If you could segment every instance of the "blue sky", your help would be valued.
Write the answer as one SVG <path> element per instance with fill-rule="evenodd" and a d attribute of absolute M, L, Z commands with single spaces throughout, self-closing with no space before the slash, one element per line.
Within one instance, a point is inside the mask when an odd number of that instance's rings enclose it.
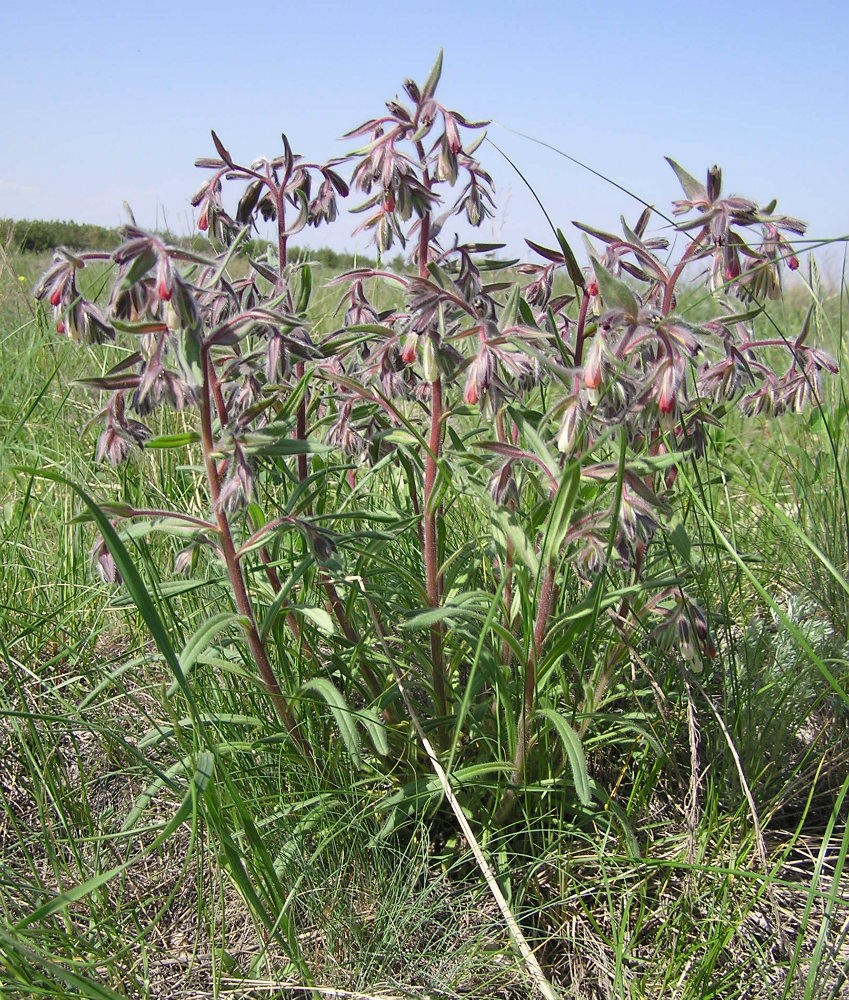
<path fill-rule="evenodd" d="M 192 161 L 213 152 L 208 130 L 214 128 L 238 160 L 277 154 L 283 130 L 297 152 L 317 161 L 353 148 L 336 140 L 342 133 L 381 110 L 408 75 L 423 81 L 440 47 L 445 51 L 439 99 L 469 117 L 494 119 L 488 135 L 517 163 L 559 226 L 576 219 L 615 229 L 621 212 L 633 223 L 641 207 L 626 195 L 561 156 L 508 130 L 518 130 L 554 145 L 666 210 L 680 190 L 663 157 L 669 154 L 699 178 L 715 161 L 723 167 L 725 190 L 766 202 L 777 196 L 780 210 L 807 220 L 811 237 L 839 237 L 849 232 L 849 5 L 835 0 L 752 2 L 608 2 L 456 2 L 237 4 L 216 0 L 105 6 L 87 1 L 4 4 L 0 19 L 4 51 L 0 125 L 0 217 L 69 219 L 115 225 L 124 221 L 122 202 L 127 199 L 141 224 L 186 231 L 194 224 L 188 200 L 202 178 Z M 546 221 L 520 179 L 491 146 L 478 153 L 496 180 L 500 211 L 481 237 L 501 239 L 524 256 L 522 236 L 551 244 Z M 313 245 L 367 249 L 350 236 L 359 216 L 330 231 L 309 232 Z"/>

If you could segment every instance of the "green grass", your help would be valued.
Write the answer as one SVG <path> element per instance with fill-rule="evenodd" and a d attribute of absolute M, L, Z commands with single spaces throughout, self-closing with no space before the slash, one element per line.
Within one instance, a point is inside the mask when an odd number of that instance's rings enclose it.
<path fill-rule="evenodd" d="M 4 568 L 0 599 L 0 996 L 44 996 L 113 997 L 321 995 L 324 989 L 351 996 L 527 997 L 533 987 L 457 824 L 432 784 L 407 797 L 413 808 L 393 817 L 385 802 L 400 780 L 384 774 L 364 739 L 360 769 L 354 767 L 328 711 L 318 700 L 305 714 L 308 740 L 321 751 L 310 766 L 292 748 L 224 624 L 215 655 L 197 661 L 190 690 L 169 694 L 173 678 L 143 618 L 121 590 L 101 585 L 89 562 L 94 533 L 73 490 L 35 473 L 64 476 L 97 498 L 153 508 L 180 491 L 191 508 L 192 482 L 168 452 L 148 452 L 119 472 L 94 464 L 96 400 L 71 381 L 115 362 L 114 349 L 81 350 L 37 323 L 29 290 L 45 260 L 0 259 L 0 541 Z M 476 828 L 508 902 L 551 981 L 567 996 L 582 998 L 835 998 L 845 994 L 849 963 L 849 880 L 844 871 L 847 848 L 849 537 L 845 493 L 848 487 L 846 295 L 816 288 L 818 341 L 842 359 L 841 375 L 825 383 L 822 409 L 807 416 L 733 422 L 710 439 L 711 478 L 691 470 L 683 514 L 697 547 L 699 598 L 711 615 L 720 655 L 698 677 L 683 676 L 672 656 L 631 657 L 582 719 L 590 775 L 610 807 L 590 810 L 578 804 L 570 779 L 530 781 L 534 818 Z M 169 641 L 178 650 L 212 613 L 231 610 L 225 589 L 213 583 L 171 598 L 158 568 L 177 552 L 171 542 L 146 535 L 130 549 Z M 388 609 L 415 577 L 408 570 L 422 554 L 403 544 L 388 550 L 382 576 L 369 580 Z M 481 586 L 491 568 L 474 545 L 450 572 L 459 590 Z M 487 532 L 472 503 L 459 500 L 445 530 L 475 540 Z M 810 298 L 801 296 L 773 320 L 792 339 L 802 323 Z M 286 686 L 295 691 L 309 667 L 280 641 Z M 453 782 L 473 813 L 489 779 L 462 779 Z M 554 652 L 549 665 L 569 686 L 580 664 Z M 316 306 L 322 330 L 334 329 L 335 289 Z M 585 655 L 613 640 L 601 620 Z"/>

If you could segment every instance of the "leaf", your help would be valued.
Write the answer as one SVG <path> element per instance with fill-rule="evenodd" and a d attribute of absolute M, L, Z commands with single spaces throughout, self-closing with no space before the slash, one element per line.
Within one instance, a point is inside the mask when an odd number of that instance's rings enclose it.
<path fill-rule="evenodd" d="M 623 809 L 611 798 L 603 786 L 591 779 L 590 788 L 594 796 L 602 802 L 605 810 L 611 813 L 617 821 L 622 831 L 628 850 L 629 856 L 636 860 L 642 857 L 639 843 Z"/>
<path fill-rule="evenodd" d="M 175 339 L 177 360 L 182 373 L 187 383 L 195 390 L 203 384 L 203 375 L 201 355 L 201 336 L 199 326 L 193 324 L 181 326 Z"/>
<path fill-rule="evenodd" d="M 452 478 L 452 474 L 450 465 L 446 459 L 440 458 L 437 464 L 436 476 L 432 490 L 429 496 L 426 511 L 429 514 L 435 513 L 439 508 L 443 501 L 451 484 Z"/>
<path fill-rule="evenodd" d="M 356 718 L 364 727 L 377 753 L 383 757 L 389 754 L 389 746 L 386 733 L 386 727 L 382 720 L 373 709 L 366 707 L 356 712 Z"/>
<path fill-rule="evenodd" d="M 128 289 L 150 271 L 156 263 L 156 255 L 152 249 L 148 247 L 134 258 L 129 268 L 124 276 L 120 285 L 120 291 Z"/>
<path fill-rule="evenodd" d="M 585 284 L 585 279 L 582 271 L 562 231 L 558 228 L 556 231 L 556 235 L 565 259 L 568 273 L 572 281 L 579 287 L 583 288 Z"/>
<path fill-rule="evenodd" d="M 443 50 L 440 48 L 436 61 L 423 87 L 422 94 L 423 101 L 424 100 L 432 97 L 441 76 L 443 59 Z"/>
<path fill-rule="evenodd" d="M 221 141 L 214 130 L 211 130 L 211 136 L 216 149 L 224 162 L 230 167 L 234 167 L 235 165 L 230 154 Z"/>
<path fill-rule="evenodd" d="M 570 527 L 572 514 L 578 494 L 581 479 L 580 472 L 580 462 L 574 461 L 562 478 L 547 518 L 547 523 L 542 556 L 545 563 L 552 567 L 558 563 L 561 545 Z"/>
<path fill-rule="evenodd" d="M 167 332 L 168 326 L 161 321 L 157 320 L 127 321 L 112 317 L 110 320 L 111 324 L 117 331 L 130 334 L 143 335 L 159 332 Z M 141 360 L 140 355 L 136 355 L 134 360 Z"/>
<path fill-rule="evenodd" d="M 180 433 L 162 435 L 149 439 L 144 442 L 144 448 L 149 449 L 170 449 L 184 447 L 200 440 L 200 435 L 196 432 L 184 432 Z"/>
<path fill-rule="evenodd" d="M 289 610 L 299 613 L 310 620 L 322 631 L 326 634 L 331 635 L 335 634 L 336 628 L 333 620 L 330 614 L 324 609 L 311 606 L 301 605 L 291 605 Z"/>
<path fill-rule="evenodd" d="M 215 636 L 226 627 L 237 622 L 245 622 L 241 615 L 228 611 L 216 614 L 203 623 L 187 641 L 179 657 L 179 661 L 183 676 L 187 682 L 200 655 L 207 648 Z M 169 699 L 175 695 L 180 685 L 179 681 L 175 679 L 165 693 Z"/>
<path fill-rule="evenodd" d="M 621 308 L 629 318 L 636 318 L 639 309 L 636 297 L 627 284 L 614 276 L 605 268 L 601 264 L 596 258 L 592 258 L 592 264 L 598 282 L 600 293 L 605 305 L 609 308 Z"/>
<path fill-rule="evenodd" d="M 32 968 L 40 968 L 44 973 L 65 984 L 68 989 L 67 996 L 79 997 L 88 1000 L 125 1000 L 126 995 L 117 993 L 99 982 L 86 978 L 52 959 L 47 952 L 38 951 L 26 945 L 0 929 L 0 940 L 4 945 L 3 951 L 6 955 L 15 954 L 20 962 L 24 962 Z M 33 985 L 28 973 L 28 982 Z"/>
<path fill-rule="evenodd" d="M 592 799 L 584 749 L 581 740 L 577 733 L 561 714 L 552 709 L 541 708 L 536 711 L 536 715 L 545 719 L 552 727 L 560 739 L 569 761 L 577 794 L 580 801 L 584 806 L 590 805 Z"/>
<path fill-rule="evenodd" d="M 504 508 L 498 508 L 495 513 L 493 526 L 503 534 L 505 540 L 512 545 L 514 559 L 524 564 L 531 572 L 535 578 L 539 572 L 539 559 L 532 541 L 516 518 L 515 514 Z"/>
<path fill-rule="evenodd" d="M 180 679 L 190 704 L 194 704 L 191 690 L 183 679 L 179 659 L 153 600 L 127 550 L 110 521 L 90 495 L 80 487 L 59 474 L 48 470 L 28 470 L 31 475 L 52 480 L 73 489 L 88 508 L 115 562 L 127 592 L 140 613 L 158 648 L 174 675 Z"/>
<path fill-rule="evenodd" d="M 679 517 L 674 520 L 671 527 L 668 532 L 668 536 L 672 544 L 683 560 L 697 572 L 701 570 L 701 561 L 693 550 L 692 543 L 686 531 L 683 520 Z"/>
<path fill-rule="evenodd" d="M 620 242 L 620 237 L 616 235 L 603 230 L 598 229 L 576 220 L 571 223 L 579 230 L 592 236 L 607 244 Z"/>
<path fill-rule="evenodd" d="M 317 694 L 326 702 L 332 713 L 344 745 L 352 761 L 358 769 L 362 764 L 359 740 L 354 719 L 356 714 L 337 687 L 328 678 L 318 677 L 310 680 L 303 684 L 301 688 L 302 692 L 313 691 Z"/>
<path fill-rule="evenodd" d="M 242 444 L 246 453 L 267 456 L 288 456 L 306 454 L 325 454 L 332 451 L 332 447 L 313 440 L 296 439 L 287 436 L 275 439 L 261 432 L 253 432 L 245 435 Z"/>
<path fill-rule="evenodd" d="M 539 255 L 552 262 L 557 263 L 565 263 L 565 259 L 562 253 L 542 246 L 526 238 L 525 241 L 528 246 Z"/>
<path fill-rule="evenodd" d="M 499 327 L 502 331 L 515 326 L 519 316 L 519 310 L 521 294 L 521 287 L 516 283 L 512 288 L 510 295 L 502 311 L 499 321 Z"/>
<path fill-rule="evenodd" d="M 298 293 L 298 297 L 295 309 L 296 314 L 300 314 L 306 312 L 310 300 L 312 288 L 312 270 L 309 265 L 305 265 L 299 270 L 300 282 Z"/>
<path fill-rule="evenodd" d="M 675 161 L 668 157 L 664 157 L 674 171 L 688 199 L 695 202 L 701 201 L 708 202 L 706 187 L 685 170 Z"/>
<path fill-rule="evenodd" d="M 405 621 L 399 622 L 398 627 L 403 630 L 425 629 L 447 619 L 457 618 L 458 607 L 453 604 L 446 604 L 437 608 L 428 609 L 415 613 Z"/>
<path fill-rule="evenodd" d="M 135 388 L 139 385 L 141 378 L 138 374 L 127 373 L 109 376 L 91 377 L 87 377 L 74 380 L 76 384 L 107 391 L 125 390 Z"/>
<path fill-rule="evenodd" d="M 170 725 L 157 727 L 148 731 L 137 743 L 137 749 L 146 749 L 152 746 L 156 746 L 173 736 L 178 728 L 189 732 L 197 725 L 206 726 L 236 725 L 242 728 L 246 727 L 257 728 L 263 726 L 263 721 L 255 716 L 227 713 L 200 716 L 195 718 L 185 717 Z M 221 743 L 218 747 L 226 745 Z"/>

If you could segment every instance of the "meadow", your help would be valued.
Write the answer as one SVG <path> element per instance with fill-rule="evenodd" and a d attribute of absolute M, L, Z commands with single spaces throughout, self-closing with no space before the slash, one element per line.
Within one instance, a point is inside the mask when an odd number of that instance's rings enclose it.
<path fill-rule="evenodd" d="M 216 261 L 134 230 L 113 260 L 21 252 L 8 240 L 0 256 L 0 532 L 3 572 L 0 593 L 0 995 L 11 997 L 165 997 L 521 998 L 525 997 L 836 1000 L 849 990 L 849 877 L 846 873 L 849 740 L 849 386 L 845 288 L 822 281 L 811 256 L 745 313 L 747 362 L 755 373 L 824 350 L 840 367 L 801 385 L 788 406 L 754 396 L 746 414 L 695 389 L 693 369 L 643 353 L 636 431 L 613 405 L 630 372 L 593 353 L 638 300 L 631 278 L 661 292 L 658 310 L 628 328 L 687 340 L 711 331 L 711 298 L 669 265 L 658 279 L 600 261 L 580 269 L 562 237 L 538 267 L 503 266 L 492 250 L 426 263 L 432 174 L 377 198 L 377 245 L 390 251 L 396 196 L 413 198 L 419 254 L 408 273 L 367 265 L 345 278 L 285 245 L 261 260 L 238 250 L 265 195 L 214 136 L 218 157 L 201 165 L 248 179 L 237 219 L 226 217 L 213 184 L 199 197 L 204 225 L 222 241 Z M 177 333 L 162 407 L 142 405 L 162 374 L 153 343 Z M 288 153 L 269 165 L 268 190 L 283 202 L 289 177 L 304 184 Z M 614 407 L 605 425 L 573 433 L 572 410 Z M 638 225 L 624 240 L 646 262 L 655 248 Z M 219 284 L 243 312 L 207 320 L 216 309 Z M 449 179 L 456 150 L 448 123 L 440 168 Z M 125 341 L 104 335 L 106 307 Z M 144 429 L 122 409 L 131 392 Z M 439 72 L 410 96 L 430 98 Z M 711 411 L 695 432 L 692 411 Z"/>

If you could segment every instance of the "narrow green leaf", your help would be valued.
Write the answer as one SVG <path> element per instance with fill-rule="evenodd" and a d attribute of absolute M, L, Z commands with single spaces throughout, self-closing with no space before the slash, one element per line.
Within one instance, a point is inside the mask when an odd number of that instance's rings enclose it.
<path fill-rule="evenodd" d="M 437 462 L 437 473 L 433 488 L 429 497 L 426 510 L 428 514 L 437 512 L 446 495 L 451 484 L 452 478 L 451 468 L 446 459 L 442 458 Z"/>
<path fill-rule="evenodd" d="M 335 685 L 328 678 L 318 677 L 305 682 L 301 688 L 302 692 L 312 691 L 319 695 L 327 704 L 332 713 L 344 745 L 352 761 L 358 769 L 361 765 L 361 756 L 359 740 L 354 719 L 356 713 Z"/>
<path fill-rule="evenodd" d="M 559 560 L 561 546 L 570 526 L 572 514 L 580 486 L 580 461 L 574 461 L 564 473 L 547 518 L 547 524 L 543 548 L 543 561 L 550 566 L 556 565 Z"/>
<path fill-rule="evenodd" d="M 276 438 L 261 432 L 254 432 L 244 435 L 242 443 L 245 451 L 249 454 L 284 457 L 305 454 L 325 454 L 333 450 L 330 446 L 313 440 L 292 438 L 287 436 Z"/>
<path fill-rule="evenodd" d="M 679 517 L 674 519 L 668 531 L 668 536 L 673 546 L 685 562 L 699 572 L 702 563 L 693 549 L 692 543 L 687 532 L 682 519 Z"/>
<path fill-rule="evenodd" d="M 109 519 L 86 491 L 61 475 L 48 470 L 28 470 L 31 475 L 60 483 L 74 490 L 89 510 L 113 558 L 124 582 L 124 586 L 140 613 L 156 644 L 175 676 L 181 680 L 188 699 L 193 703 L 192 695 L 182 676 L 179 659 L 153 600 L 127 550 Z"/>
<path fill-rule="evenodd" d="M 529 538 L 524 528 L 513 513 L 502 507 L 495 510 L 493 525 L 512 546 L 514 559 L 519 561 L 527 567 L 535 578 L 539 575 L 539 558 L 533 540 Z"/>
<path fill-rule="evenodd" d="M 432 97 L 434 93 L 441 76 L 443 59 L 443 50 L 440 48 L 436 61 L 423 87 L 422 94 L 424 99 Z"/>
<path fill-rule="evenodd" d="M 47 953 L 30 947 L 13 937 L 0 928 L 0 942 L 4 943 L 3 951 L 7 954 L 14 954 L 31 967 L 41 969 L 44 974 L 64 983 L 68 990 L 67 996 L 79 997 L 88 1000 L 126 1000 L 126 995 L 117 993 L 98 982 L 84 977 L 49 957 Z M 45 991 L 36 992 L 33 988 L 32 992 L 27 991 L 29 996 L 48 995 Z M 22 995 L 16 990 L 17 995 Z"/>
<path fill-rule="evenodd" d="M 160 435 L 144 442 L 145 449 L 162 449 L 160 450 L 179 448 L 198 442 L 201 436 L 195 432 L 185 432 L 179 433 Z"/>
<path fill-rule="evenodd" d="M 580 801 L 584 806 L 588 806 L 592 800 L 589 777 L 586 764 L 586 758 L 581 740 L 577 733 L 559 712 L 553 709 L 539 708 L 534 714 L 544 719 L 552 726 L 559 738 L 569 761 L 577 794 Z"/>
<path fill-rule="evenodd" d="M 290 610 L 300 614 L 312 621 L 318 628 L 326 634 L 331 635 L 335 634 L 336 630 L 332 616 L 325 609 L 321 608 L 303 605 L 291 605 Z"/>
<path fill-rule="evenodd" d="M 603 786 L 591 779 L 589 785 L 593 796 L 603 803 L 604 807 L 616 820 L 622 831 L 628 851 L 629 856 L 636 860 L 641 858 L 642 854 L 639 843 L 624 811 L 619 804 L 612 799 Z"/>
<path fill-rule="evenodd" d="M 119 332 L 138 335 L 145 335 L 150 333 L 167 331 L 167 325 L 160 320 L 128 321 L 110 317 L 110 323 Z"/>
<path fill-rule="evenodd" d="M 312 268 L 307 264 L 299 269 L 300 283 L 295 311 L 298 315 L 306 312 L 310 300 L 312 288 Z"/>
<path fill-rule="evenodd" d="M 187 684 L 200 654 L 204 652 L 215 637 L 226 627 L 236 622 L 245 622 L 240 615 L 228 611 L 218 613 L 203 623 L 187 641 L 179 657 L 182 674 Z M 166 693 L 168 698 L 173 698 L 181 684 L 175 679 L 169 687 Z"/>
<path fill-rule="evenodd" d="M 373 709 L 366 707 L 358 711 L 355 717 L 362 724 L 368 735 L 376 752 L 383 757 L 389 754 L 389 746 L 384 722 Z"/>
<path fill-rule="evenodd" d="M 573 283 L 582 289 L 585 285 L 585 278 L 576 258 L 561 229 L 558 228 L 555 232 L 565 260 L 568 274 Z"/>
<path fill-rule="evenodd" d="M 16 929 L 21 929 L 29 925 L 41 923 L 50 916 L 101 887 L 135 863 L 143 856 L 159 848 L 192 813 L 198 800 L 204 793 L 214 773 L 214 754 L 205 751 L 198 754 L 194 769 L 192 783 L 176 812 L 158 835 L 140 852 L 121 864 L 55 896 L 15 925 Z M 175 767 L 185 771 L 190 765 L 187 759 L 178 763 Z"/>

